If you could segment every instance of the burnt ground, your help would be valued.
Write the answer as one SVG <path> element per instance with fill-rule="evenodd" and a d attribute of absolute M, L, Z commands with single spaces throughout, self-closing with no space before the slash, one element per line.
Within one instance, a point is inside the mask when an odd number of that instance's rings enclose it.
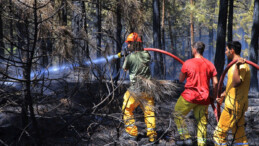
<path fill-rule="evenodd" d="M 136 121 L 139 131 L 139 135 L 137 141 L 126 140 L 121 136 L 124 131 L 121 108 L 123 99 L 123 95 L 128 85 L 123 85 L 117 88 L 115 93 L 110 92 L 113 87 L 109 84 L 90 83 L 78 84 L 69 83 L 62 89 L 59 85 L 53 88 L 54 93 L 50 92 L 46 95 L 42 96 L 34 93 L 35 104 L 34 107 L 40 133 L 41 145 L 98 145 L 155 145 L 149 142 L 146 136 L 146 126 L 144 122 L 143 113 L 139 107 L 134 111 Z M 30 123 L 24 130 L 21 125 L 21 109 L 20 105 L 21 101 L 20 96 L 16 96 L 11 100 L 6 100 L 1 102 L 0 124 L 0 141 L 1 145 L 37 145 L 35 139 L 35 133 Z M 158 145 L 175 145 L 174 141 L 179 138 L 172 116 L 173 109 L 179 95 L 172 97 L 168 97 L 166 101 L 160 102 L 156 102 L 156 119 L 158 138 Z M 249 109 L 246 113 L 246 130 L 250 145 L 257 145 L 259 142 L 259 117 L 258 113 L 259 105 L 258 93 L 252 93 L 249 98 Z M 208 141 L 207 145 L 213 145 L 212 136 L 216 123 L 211 106 L 209 108 Z M 196 124 L 192 113 L 189 113 L 187 117 L 188 128 L 193 139 L 196 146 Z M 231 131 L 228 138 L 230 146 L 232 142 Z"/>

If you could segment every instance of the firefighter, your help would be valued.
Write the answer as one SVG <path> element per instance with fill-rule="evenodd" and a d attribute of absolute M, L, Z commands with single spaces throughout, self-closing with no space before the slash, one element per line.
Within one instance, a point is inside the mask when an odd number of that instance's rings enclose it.
<path fill-rule="evenodd" d="M 185 61 L 180 72 L 179 81 L 182 82 L 186 79 L 185 90 L 181 94 L 175 106 L 174 118 L 180 138 L 180 140 L 177 140 L 176 143 L 178 145 L 193 145 L 192 140 L 185 123 L 184 117 L 193 109 L 195 118 L 197 122 L 197 142 L 199 146 L 207 145 L 206 144 L 207 127 L 208 105 L 210 104 L 209 91 L 209 87 L 210 79 L 212 79 L 213 85 L 214 98 L 216 98 L 216 89 L 218 81 L 217 78 L 217 72 L 214 65 L 208 60 L 203 57 L 203 53 L 205 48 L 204 42 L 195 42 L 192 46 L 192 52 L 193 58 Z"/>
<path fill-rule="evenodd" d="M 128 56 L 126 56 L 123 66 L 123 68 L 126 72 L 128 69 L 129 73 L 130 81 L 131 85 L 124 95 L 124 99 L 122 108 L 123 114 L 123 118 L 125 126 L 125 130 L 128 137 L 133 138 L 131 139 L 136 140 L 138 135 L 138 130 L 136 124 L 135 126 L 135 121 L 133 113 L 134 109 L 140 105 L 144 113 L 145 125 L 146 123 L 147 129 L 147 136 L 149 137 L 149 141 L 152 142 L 156 141 L 157 134 L 155 130 L 156 125 L 155 121 L 154 102 L 154 98 L 149 96 L 145 93 L 140 93 L 141 97 L 136 97 L 129 92 L 132 90 L 136 90 L 138 89 L 134 89 L 134 85 L 137 81 L 137 77 L 140 76 L 144 78 L 149 79 L 151 78 L 151 73 L 149 64 L 150 64 L 151 57 L 149 53 L 145 51 L 144 50 L 141 38 L 139 37 L 137 33 L 134 32 L 129 34 L 125 42 L 128 44 L 128 51 L 132 51 L 131 52 Z M 141 100 L 145 100 L 145 104 L 142 104 L 139 99 L 141 98 Z"/>
<path fill-rule="evenodd" d="M 245 132 L 245 112 L 248 108 L 248 95 L 250 84 L 250 67 L 246 64 L 244 59 L 240 57 L 241 49 L 241 45 L 237 40 L 232 42 L 228 42 L 227 44 L 225 53 L 228 59 L 234 60 L 238 60 L 236 64 L 232 65 L 228 71 L 228 79 L 226 89 L 216 101 L 221 103 L 221 102 L 225 97 L 225 105 L 224 109 L 221 114 L 218 124 L 214 132 L 214 137 L 215 145 L 230 145 L 226 143 L 226 138 L 228 130 L 232 130 L 234 140 L 234 144 L 230 144 L 233 145 L 238 145 L 247 146 L 248 144 L 247 138 Z"/>

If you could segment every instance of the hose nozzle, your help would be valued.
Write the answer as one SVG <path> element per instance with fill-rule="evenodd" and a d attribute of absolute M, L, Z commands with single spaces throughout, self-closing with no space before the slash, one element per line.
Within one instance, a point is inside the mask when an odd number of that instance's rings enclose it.
<path fill-rule="evenodd" d="M 120 51 L 117 55 L 118 55 L 118 58 L 121 58 L 122 56 Z"/>
<path fill-rule="evenodd" d="M 122 51 L 117 54 L 118 55 L 118 59 L 119 58 L 125 57 L 130 53 L 125 50 Z"/>

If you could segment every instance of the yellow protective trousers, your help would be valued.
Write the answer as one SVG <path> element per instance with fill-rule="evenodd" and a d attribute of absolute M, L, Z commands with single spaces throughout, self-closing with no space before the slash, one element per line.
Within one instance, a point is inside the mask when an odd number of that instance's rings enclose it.
<path fill-rule="evenodd" d="M 214 132 L 214 137 L 215 145 L 233 145 L 248 146 L 248 141 L 245 132 L 245 128 L 244 123 L 245 125 L 245 120 L 244 111 L 236 111 L 225 107 L 225 108 L 221 114 L 220 119 L 216 128 Z M 233 136 L 234 142 L 234 144 L 227 144 L 226 138 L 227 134 L 227 133 L 231 128 Z"/>
<path fill-rule="evenodd" d="M 140 105 L 144 113 L 145 125 L 146 123 L 147 129 L 147 136 L 151 139 L 156 137 L 157 135 L 157 134 L 155 130 L 156 125 L 155 120 L 154 103 L 154 99 L 146 96 L 143 92 L 142 97 L 138 97 L 141 98 L 143 99 L 141 100 L 145 100 L 144 104 L 140 103 L 140 101 L 135 98 L 131 95 L 129 91 L 126 91 L 125 95 L 124 93 L 124 98 L 122 110 L 124 114 L 123 117 L 125 125 L 125 131 L 128 133 L 133 136 L 137 136 L 138 134 L 138 130 L 136 124 L 135 126 L 135 121 L 133 113 L 134 109 Z"/>
<path fill-rule="evenodd" d="M 193 108 L 194 112 L 194 116 L 197 122 L 197 140 L 198 146 L 202 146 L 206 145 L 207 138 L 206 140 L 207 132 L 207 123 L 208 109 L 208 105 L 202 105 L 191 103 L 187 101 L 181 96 L 180 96 L 175 106 L 174 120 L 178 130 L 178 132 L 180 135 L 180 139 L 185 140 L 183 139 L 187 139 L 191 137 L 188 131 L 186 123 L 184 118 Z"/>

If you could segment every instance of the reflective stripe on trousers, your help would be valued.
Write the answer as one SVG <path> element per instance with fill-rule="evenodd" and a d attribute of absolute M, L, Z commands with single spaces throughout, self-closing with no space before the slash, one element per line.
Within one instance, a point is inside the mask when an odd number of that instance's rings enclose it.
<path fill-rule="evenodd" d="M 225 108 L 221 114 L 221 116 L 217 126 L 214 132 L 214 141 L 219 145 L 227 143 L 226 139 L 227 133 L 230 130 L 232 130 L 233 137 L 235 138 L 234 141 L 234 145 L 237 145 L 248 146 L 248 143 L 247 138 L 245 132 L 245 126 L 244 128 L 245 120 L 244 111 L 236 111 L 226 108 Z"/>

